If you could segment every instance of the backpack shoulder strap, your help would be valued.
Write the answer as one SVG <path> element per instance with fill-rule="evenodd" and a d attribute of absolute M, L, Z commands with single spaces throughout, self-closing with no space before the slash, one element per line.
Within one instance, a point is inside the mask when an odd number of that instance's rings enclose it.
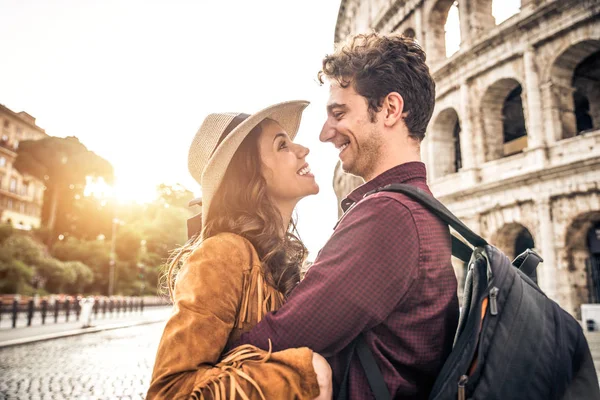
<path fill-rule="evenodd" d="M 403 194 L 417 201 L 433 213 L 444 222 L 455 230 L 473 246 L 478 247 L 487 245 L 486 241 L 470 229 L 451 212 L 440 202 L 428 193 L 419 188 L 412 185 L 404 184 L 391 184 L 366 193 L 365 197 L 372 194 L 380 192 L 393 192 Z M 468 262 L 472 253 L 472 249 L 459 239 L 452 235 L 452 254 L 464 261 Z"/>
<path fill-rule="evenodd" d="M 356 339 L 356 351 L 368 381 L 370 387 L 376 400 L 391 400 L 391 396 L 380 369 L 377 364 L 375 359 L 365 340 L 363 334 L 360 334 Z"/>

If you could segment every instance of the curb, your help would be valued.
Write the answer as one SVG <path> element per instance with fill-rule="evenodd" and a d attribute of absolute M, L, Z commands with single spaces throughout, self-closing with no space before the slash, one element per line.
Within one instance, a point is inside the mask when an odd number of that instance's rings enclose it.
<path fill-rule="evenodd" d="M 14 346 L 23 345 L 45 341 L 62 338 L 104 331 L 138 326 L 157 323 L 166 322 L 166 318 L 164 318 L 150 320 L 133 322 L 117 323 L 116 324 L 85 328 L 81 328 L 68 331 L 60 332 L 49 334 L 35 336 L 26 338 L 9 340 L 0 343 L 0 349 Z"/>

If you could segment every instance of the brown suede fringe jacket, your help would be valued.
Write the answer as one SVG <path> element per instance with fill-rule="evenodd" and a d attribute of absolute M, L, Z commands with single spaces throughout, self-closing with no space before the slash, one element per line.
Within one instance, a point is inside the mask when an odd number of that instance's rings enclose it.
<path fill-rule="evenodd" d="M 177 276 L 174 293 L 174 310 L 166 325 L 159 345 L 147 399 L 270 399 L 312 399 L 318 396 L 319 389 L 316 375 L 312 366 L 312 351 L 305 347 L 272 353 L 247 345 L 236 348 L 226 355 L 221 355 L 227 344 L 237 340 L 242 333 L 250 330 L 267 312 L 276 310 L 282 305 L 283 295 L 265 281 L 258 254 L 250 242 L 240 236 L 229 233 L 223 233 L 206 240 L 190 255 Z"/>

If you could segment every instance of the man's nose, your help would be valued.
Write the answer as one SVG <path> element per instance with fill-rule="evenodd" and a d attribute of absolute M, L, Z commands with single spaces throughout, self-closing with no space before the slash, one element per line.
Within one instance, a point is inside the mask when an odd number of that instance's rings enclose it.
<path fill-rule="evenodd" d="M 329 120 L 330 119 L 326 120 L 323 126 L 319 136 L 319 140 L 322 142 L 326 142 L 331 140 L 335 135 L 335 130 Z"/>

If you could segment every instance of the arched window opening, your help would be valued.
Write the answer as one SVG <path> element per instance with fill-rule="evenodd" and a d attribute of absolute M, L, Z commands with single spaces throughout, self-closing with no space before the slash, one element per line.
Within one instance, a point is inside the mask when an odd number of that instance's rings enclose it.
<path fill-rule="evenodd" d="M 587 131 L 600 128 L 600 40 L 583 40 L 572 45 L 560 53 L 551 66 L 548 85 L 551 91 L 551 116 L 558 127 L 559 132 L 556 132 L 556 139 L 568 139 Z"/>
<path fill-rule="evenodd" d="M 583 213 L 574 218 L 568 226 L 565 233 L 564 249 L 560 258 L 567 263 L 563 266 L 568 272 L 568 276 L 570 292 L 564 300 L 567 310 L 577 317 L 581 319 L 581 304 L 590 303 L 600 303 L 600 210 L 592 210 Z"/>
<path fill-rule="evenodd" d="M 589 257 L 586 261 L 586 265 L 588 274 L 588 285 L 590 296 L 590 302 L 595 303 L 600 303 L 600 222 L 596 222 L 596 224 L 590 228 L 587 234 L 587 245 L 589 252 Z"/>
<path fill-rule="evenodd" d="M 459 50 L 461 39 L 460 22 L 458 4 L 457 0 L 437 0 L 430 13 L 427 22 L 427 27 L 425 30 L 427 46 L 428 60 L 434 63 L 442 61 Z"/>
<path fill-rule="evenodd" d="M 454 153 L 454 172 L 458 172 L 462 167 L 462 159 L 460 143 L 460 135 L 461 129 L 459 121 L 457 120 L 453 130 Z"/>
<path fill-rule="evenodd" d="M 600 121 L 600 106 L 597 104 L 600 100 L 600 51 L 596 51 L 578 64 L 574 71 L 572 81 L 572 86 L 575 90 L 573 94 L 574 110 L 577 129 L 577 134 L 597 128 Z"/>
<path fill-rule="evenodd" d="M 506 98 L 502 109 L 503 129 L 504 155 L 506 156 L 520 152 L 527 146 L 527 133 L 525 123 L 522 100 L 521 96 L 523 88 L 519 85 L 511 91 Z"/>
<path fill-rule="evenodd" d="M 583 132 L 593 129 L 593 121 L 590 115 L 590 106 L 589 101 L 586 96 L 582 94 L 580 90 L 576 90 L 573 95 L 575 108 L 575 114 L 577 126 L 577 133 L 580 134 Z"/>
<path fill-rule="evenodd" d="M 527 147 L 527 134 L 524 115 L 521 84 L 513 78 L 503 78 L 490 85 L 484 93 L 480 106 L 481 126 L 484 133 L 485 147 L 485 161 L 491 161 L 520 152 Z"/>
<path fill-rule="evenodd" d="M 448 16 L 444 25 L 445 35 L 445 51 L 446 57 L 450 57 L 454 54 L 459 51 L 461 41 L 460 22 L 458 5 L 458 1 L 454 1 L 448 12 Z"/>
<path fill-rule="evenodd" d="M 461 129 L 457 112 L 451 107 L 440 112 L 433 121 L 430 134 L 432 150 L 433 152 L 430 156 L 432 163 L 431 167 L 432 175 L 434 179 L 458 172 L 462 166 L 462 162 L 460 144 L 460 135 Z"/>

